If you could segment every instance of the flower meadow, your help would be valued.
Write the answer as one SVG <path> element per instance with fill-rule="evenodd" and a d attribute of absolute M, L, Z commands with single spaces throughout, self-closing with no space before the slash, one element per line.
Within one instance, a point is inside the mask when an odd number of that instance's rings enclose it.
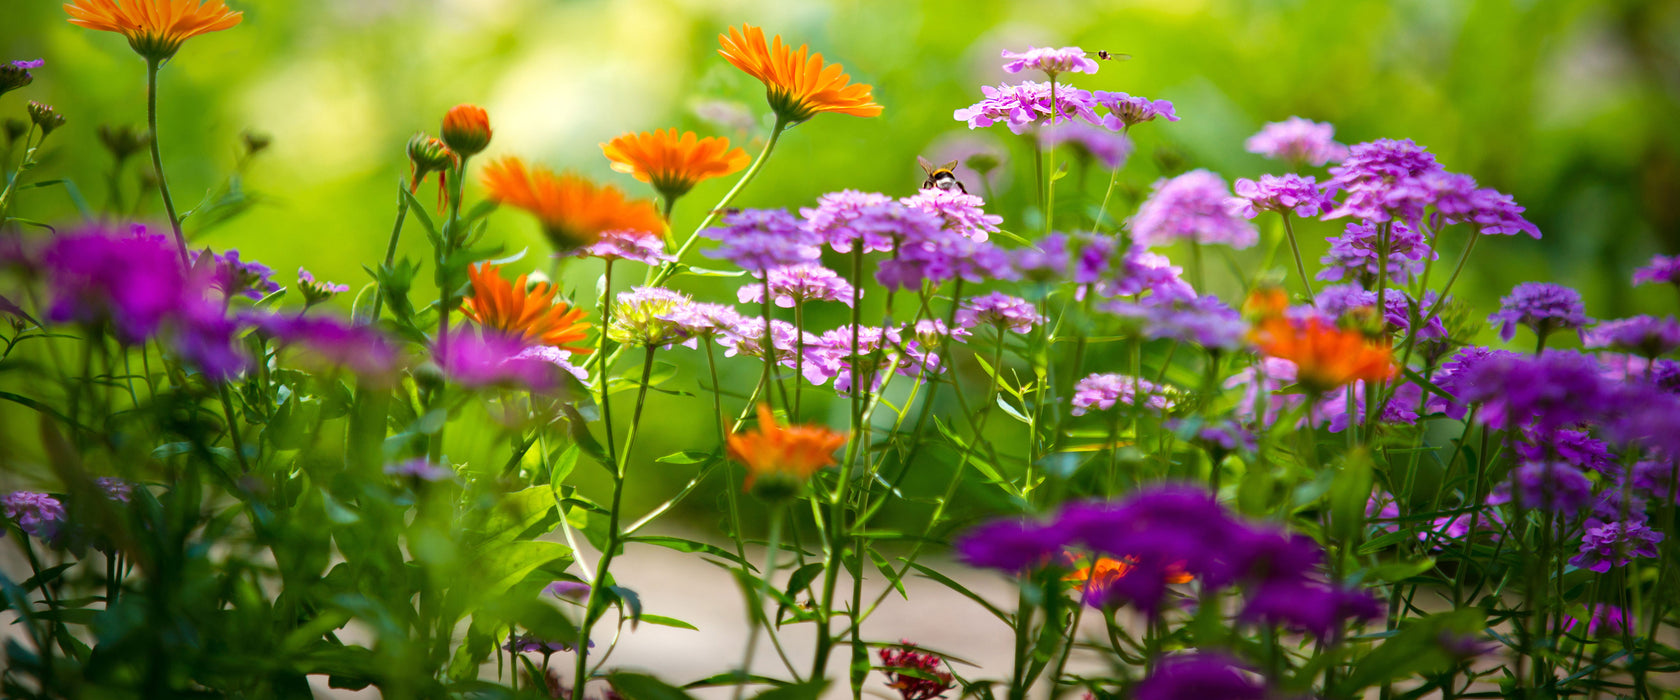
<path fill-rule="evenodd" d="M 408 174 L 394 190 L 387 253 L 356 280 L 274 270 L 236 250 L 193 240 L 183 221 L 239 217 L 214 201 L 183 208 L 170 191 L 158 75 L 191 60 L 195 36 L 260 30 L 220 0 L 74 0 L 65 18 L 103 40 L 127 39 L 146 87 L 146 128 L 98 130 L 115 164 L 149 159 L 152 175 L 133 196 L 160 204 L 155 217 L 134 217 L 115 175 L 109 204 L 71 222 L 30 219 L 29 200 L 77 190 L 49 172 L 70 115 L 5 94 L 54 77 L 54 57 L 0 63 L 0 114 L 10 121 L 0 205 L 0 400 L 8 404 L 6 471 L 35 486 L 0 493 L 8 567 L 0 575 L 5 697 L 311 697 L 321 686 L 405 698 L 1033 698 L 1224 699 L 1673 697 L 1680 465 L 1680 323 L 1672 317 L 1599 318 L 1575 289 L 1535 279 L 1498 298 L 1465 298 L 1455 288 L 1467 266 L 1493 264 L 1513 236 L 1542 237 L 1520 203 L 1399 134 L 1344 145 L 1330 123 L 1288 116 L 1227 147 L 1265 156 L 1274 172 L 1244 179 L 1177 166 L 1128 197 L 1134 134 L 1196 119 L 1164 99 L 1079 87 L 1116 57 L 1076 47 L 1004 50 L 997 63 L 1010 79 L 952 107 L 951 124 L 1009 139 L 1029 155 L 1012 163 L 986 152 L 928 168 L 926 184 L 893 192 L 817 191 L 773 209 L 738 206 L 785 134 L 847 119 L 886 120 L 873 88 L 815 49 L 749 24 L 718 29 L 719 59 L 764 86 L 766 137 L 748 145 L 676 128 L 626 133 L 599 146 L 618 179 L 598 181 L 524 156 L 490 155 L 497 115 L 470 103 L 415 121 L 424 132 L 384 150 Z M 654 547 L 726 570 L 746 602 L 744 649 L 719 650 L 677 609 L 647 610 L 618 558 Z M 963 650 L 867 636 L 863 624 L 913 580 L 950 588 L 954 617 L 995 618 L 1012 652 L 1008 664 L 972 664 Z M 648 625 L 685 628 L 719 663 L 703 678 L 620 664 L 613 652 Z M 644 447 L 668 420 L 649 408 L 652 394 L 684 396 L 706 407 L 707 432 L 673 453 Z M 717 529 L 688 538 L 653 533 L 680 509 L 706 509 Z M 1680 259 L 1657 256 L 1624 284 L 1680 286 Z M 1009 168 L 1031 202 L 1023 211 L 990 206 L 994 176 Z M 1337 229 L 1321 259 L 1303 258 L 1297 227 L 1311 220 Z M 540 225 L 544 248 L 513 252 L 497 233 L 517 220 Z M 676 483 L 668 499 L 646 508 L 625 493 L 648 481 Z M 465 435 L 494 442 L 493 458 L 450 458 Z M 562 287 L 563 270 L 599 275 L 595 289 Z M 708 179 L 732 184 L 717 202 L 690 196 Z M 1269 248 L 1266 264 L 1243 269 L 1232 251 Z M 977 592 L 979 580 L 1007 583 L 1012 600 Z M 397 255 L 403 239 L 427 242 L 424 259 Z M 697 227 L 673 227 L 675 212 L 703 212 Z M 270 145 L 248 135 L 242 165 Z"/>

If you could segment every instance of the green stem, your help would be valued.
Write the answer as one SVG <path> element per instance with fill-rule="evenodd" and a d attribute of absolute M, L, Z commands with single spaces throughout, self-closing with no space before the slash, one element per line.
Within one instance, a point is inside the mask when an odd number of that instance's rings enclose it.
<path fill-rule="evenodd" d="M 743 655 L 739 680 L 733 692 L 733 700 L 740 700 L 743 696 L 744 690 L 750 676 L 751 663 L 756 651 L 758 639 L 758 629 L 760 622 L 767 628 L 771 625 L 764 613 L 764 601 L 769 583 L 776 570 L 776 561 L 780 546 L 781 533 L 785 514 L 785 505 L 778 504 L 772 508 L 765 567 L 761 577 L 753 592 L 753 608 L 748 611 L 749 619 L 749 634 Z"/>
<path fill-rule="evenodd" d="M 161 62 L 157 59 L 148 59 L 147 79 L 148 125 L 152 136 L 150 142 L 153 165 L 157 178 L 160 195 L 176 241 L 183 265 L 188 264 L 189 259 L 187 245 L 184 235 L 167 182 L 161 156 L 160 145 L 161 139 L 157 124 L 157 78 Z"/>
<path fill-rule="evenodd" d="M 401 232 L 404 225 L 408 210 L 407 197 L 399 193 L 399 206 L 397 216 L 389 239 L 381 275 L 377 281 L 376 288 L 376 295 L 369 322 L 374 323 L 378 322 L 382 313 L 385 293 L 384 284 L 384 269 L 390 268 L 394 263 L 394 258 L 397 251 Z"/>
<path fill-rule="evenodd" d="M 656 273 L 650 273 L 649 286 L 657 286 L 676 272 L 676 268 L 697 240 L 700 232 L 706 229 L 718 215 L 720 211 L 724 210 L 745 187 L 760 171 L 778 142 L 781 135 L 789 125 L 785 118 L 778 116 L 766 145 L 754 162 L 735 184 L 702 220 L 688 238 L 675 252 L 675 260 L 660 267 Z"/>
<path fill-rule="evenodd" d="M 1288 240 L 1297 270 L 1302 282 L 1309 305 L 1315 303 L 1310 279 L 1307 274 L 1290 219 L 1289 211 L 1280 211 Z"/>
<path fill-rule="evenodd" d="M 1047 234 L 1053 230 L 1054 198 L 1054 183 L 1056 179 L 1056 166 L 1055 155 L 1057 143 L 1053 139 L 1049 146 L 1047 155 L 1049 175 L 1045 183 L 1045 230 Z M 1054 130 L 1058 112 L 1056 94 L 1057 83 L 1055 74 L 1051 74 L 1049 78 L 1051 111 L 1049 123 L 1049 128 Z"/>

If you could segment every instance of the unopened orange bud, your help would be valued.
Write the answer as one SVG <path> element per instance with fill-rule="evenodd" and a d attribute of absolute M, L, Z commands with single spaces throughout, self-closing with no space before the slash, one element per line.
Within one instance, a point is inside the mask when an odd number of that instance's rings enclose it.
<path fill-rule="evenodd" d="M 491 141 L 492 133 L 487 112 L 483 108 L 463 103 L 451 109 L 444 117 L 442 128 L 442 138 L 452 151 L 464 157 L 470 157 L 483 151 Z"/>

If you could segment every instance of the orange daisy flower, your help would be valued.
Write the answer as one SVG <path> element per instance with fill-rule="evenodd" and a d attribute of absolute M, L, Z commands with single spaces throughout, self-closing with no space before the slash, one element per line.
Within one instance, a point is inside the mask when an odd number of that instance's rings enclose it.
<path fill-rule="evenodd" d="M 884 108 L 873 101 L 871 85 L 851 83 L 840 64 L 825 65 L 820 53 L 812 54 L 805 44 L 795 50 L 778 36 L 767 46 L 762 29 L 744 24 L 739 30 L 731 26 L 728 36 L 720 35 L 720 54 L 733 65 L 765 84 L 770 105 L 777 116 L 791 124 L 802 122 L 821 112 L 835 112 L 863 117 L 878 116 Z"/>
<path fill-rule="evenodd" d="M 220 0 L 75 0 L 62 6 L 71 17 L 70 23 L 86 28 L 123 34 L 137 53 L 152 62 L 170 59 L 187 39 L 202 34 L 230 28 L 242 22 L 242 12 L 232 11 Z"/>
<path fill-rule="evenodd" d="M 594 242 L 604 231 L 623 230 L 658 232 L 663 230 L 663 221 L 650 201 L 628 199 L 623 192 L 609 185 L 597 186 L 586 179 L 572 174 L 559 175 L 542 168 L 529 168 L 518 158 L 508 157 L 490 163 L 483 172 L 483 183 L 491 200 L 512 205 L 536 215 L 543 225 L 547 235 L 557 248 L 564 251 Z"/>
<path fill-rule="evenodd" d="M 650 184 L 670 201 L 685 194 L 700 181 L 731 174 L 744 168 L 750 161 L 748 154 L 740 148 L 729 151 L 729 139 L 712 137 L 701 139 L 693 132 L 683 132 L 679 138 L 676 128 L 662 131 L 625 134 L 600 145 L 613 170 L 633 175 L 636 179 Z"/>
<path fill-rule="evenodd" d="M 527 290 L 527 276 L 523 275 L 511 284 L 501 276 L 499 266 L 487 263 L 469 267 L 468 271 L 473 293 L 461 306 L 464 315 L 484 328 L 497 330 L 530 342 L 551 346 L 576 354 L 588 354 L 593 350 L 585 341 L 591 324 L 584 322 L 585 312 L 555 298 L 557 290 L 547 283 L 539 283 Z"/>
<path fill-rule="evenodd" d="M 1385 343 L 1374 342 L 1358 331 L 1342 329 L 1323 319 L 1314 317 L 1299 322 L 1279 316 L 1263 320 L 1250 336 L 1264 355 L 1290 360 L 1297 366 L 1297 381 L 1310 392 L 1321 393 L 1335 389 L 1356 380 L 1371 382 L 1389 379 L 1396 372 L 1390 347 Z"/>
<path fill-rule="evenodd" d="M 732 434 L 727 439 L 728 456 L 747 468 L 745 490 L 752 491 L 756 479 L 763 477 L 766 481 L 757 492 L 770 498 L 787 497 L 819 470 L 837 463 L 832 453 L 845 443 L 846 436 L 819 425 L 782 426 L 777 423 L 768 405 L 762 403 L 757 407 L 758 431 Z"/>

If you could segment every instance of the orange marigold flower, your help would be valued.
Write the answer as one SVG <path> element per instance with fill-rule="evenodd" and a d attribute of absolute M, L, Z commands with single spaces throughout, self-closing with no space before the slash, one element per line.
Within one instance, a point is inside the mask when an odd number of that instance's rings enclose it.
<path fill-rule="evenodd" d="M 739 30 L 731 26 L 729 35 L 720 35 L 720 54 L 733 65 L 765 84 L 770 105 L 777 116 L 790 124 L 802 122 L 821 112 L 835 112 L 863 117 L 878 116 L 884 108 L 873 101 L 871 85 L 849 84 L 850 80 L 840 64 L 825 65 L 820 53 L 811 53 L 805 44 L 795 50 L 776 35 L 772 45 L 767 45 L 762 29 L 744 23 Z"/>
<path fill-rule="evenodd" d="M 1250 336 L 1264 355 L 1290 360 L 1297 366 L 1297 381 L 1310 392 L 1321 393 L 1335 389 L 1356 380 L 1381 381 L 1392 377 L 1395 371 L 1390 347 L 1386 343 L 1374 342 L 1358 331 L 1342 329 L 1318 316 L 1297 321 L 1278 316 L 1263 320 Z"/>
<path fill-rule="evenodd" d="M 728 436 L 727 443 L 729 457 L 747 467 L 744 488 L 772 500 L 778 500 L 792 496 L 803 483 L 819 470 L 836 463 L 832 453 L 845 443 L 846 436 L 819 425 L 781 426 L 776 422 L 769 406 L 761 403 L 757 408 L 758 428 L 757 432 L 741 432 Z M 753 485 L 761 477 L 763 481 L 756 490 Z"/>
<path fill-rule="evenodd" d="M 487 112 L 483 108 L 468 104 L 463 104 L 450 109 L 444 117 L 441 133 L 444 141 L 453 151 L 464 157 L 470 157 L 483 151 L 491 141 L 492 133 Z"/>
<path fill-rule="evenodd" d="M 563 252 L 596 241 L 604 231 L 621 230 L 657 232 L 664 230 L 662 220 L 650 201 L 628 199 L 623 192 L 609 185 L 598 186 L 579 176 L 571 174 L 558 175 L 543 168 L 529 168 L 518 158 L 508 157 L 493 162 L 483 170 L 483 183 L 490 199 L 526 210 L 538 217 L 552 243 Z"/>
<path fill-rule="evenodd" d="M 742 149 L 729 150 L 729 139 L 710 137 L 701 139 L 693 132 L 684 132 L 679 136 L 676 128 L 661 131 L 625 134 L 600 145 L 613 170 L 633 175 L 637 180 L 649 183 L 670 201 L 680 197 L 702 180 L 729 175 L 746 167 L 751 157 Z"/>
<path fill-rule="evenodd" d="M 71 17 L 70 23 L 86 28 L 123 34 L 135 52 L 150 61 L 162 61 L 171 58 L 187 39 L 202 34 L 230 28 L 242 22 L 242 12 L 232 11 L 220 0 L 75 0 L 62 6 Z"/>
<path fill-rule="evenodd" d="M 523 275 L 510 284 L 500 273 L 499 266 L 488 263 L 481 263 L 468 269 L 473 293 L 462 305 L 463 314 L 484 328 L 496 330 L 528 342 L 555 347 L 576 354 L 587 354 L 593 350 L 585 341 L 591 324 L 584 321 L 585 312 L 555 298 L 557 290 L 547 283 L 539 283 L 527 289 L 527 275 Z"/>

